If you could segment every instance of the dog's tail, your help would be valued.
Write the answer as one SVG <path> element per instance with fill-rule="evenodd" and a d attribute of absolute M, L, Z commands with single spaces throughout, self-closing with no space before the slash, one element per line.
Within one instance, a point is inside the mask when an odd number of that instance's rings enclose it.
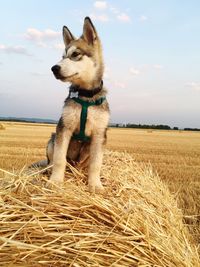
<path fill-rule="evenodd" d="M 30 165 L 29 168 L 43 168 L 47 167 L 49 163 L 47 159 L 43 159 L 45 160 L 41 160 Z"/>

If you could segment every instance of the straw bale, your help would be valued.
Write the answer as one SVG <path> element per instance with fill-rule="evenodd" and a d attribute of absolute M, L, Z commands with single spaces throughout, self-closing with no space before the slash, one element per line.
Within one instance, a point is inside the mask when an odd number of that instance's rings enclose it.
<path fill-rule="evenodd" d="M 6 130 L 6 128 L 4 124 L 0 123 L 0 130 Z"/>
<path fill-rule="evenodd" d="M 1 172 L 0 211 L 0 266 L 72 266 L 76 267 L 97 266 L 112 266 L 116 267 L 127 266 L 142 266 L 195 267 L 200 266 L 197 250 L 183 222 L 182 212 L 177 207 L 176 201 L 170 193 L 166 185 L 162 183 L 158 176 L 154 174 L 150 166 L 143 166 L 136 164 L 132 157 L 126 153 L 112 152 L 106 151 L 101 176 L 106 192 L 102 195 L 95 195 L 88 192 L 84 173 L 68 165 L 66 172 L 66 182 L 62 187 L 56 186 L 50 189 L 45 187 L 47 176 L 34 170 L 32 174 L 28 174 L 22 170 L 18 173 Z"/>

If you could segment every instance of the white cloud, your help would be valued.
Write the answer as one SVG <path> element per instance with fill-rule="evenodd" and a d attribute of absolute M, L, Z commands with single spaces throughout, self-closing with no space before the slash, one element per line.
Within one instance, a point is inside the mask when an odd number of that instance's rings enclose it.
<path fill-rule="evenodd" d="M 118 9 L 112 6 L 111 5 L 110 10 L 113 14 L 119 14 L 120 12 Z"/>
<path fill-rule="evenodd" d="M 129 69 L 130 72 L 133 76 L 137 76 L 141 73 L 140 70 L 134 67 L 132 67 Z"/>
<path fill-rule="evenodd" d="M 2 51 L 9 54 L 23 54 L 21 55 L 31 56 L 25 47 L 21 46 L 16 46 L 2 45 L 1 43 L 0 47 L 0 51 Z"/>
<path fill-rule="evenodd" d="M 131 22 L 131 17 L 126 13 L 130 11 L 127 8 L 124 13 L 124 11 L 119 9 L 119 8 L 112 5 L 107 1 L 103 1 L 94 1 L 93 6 L 94 8 L 91 14 L 89 14 L 92 20 L 96 21 L 105 22 L 118 20 L 118 21 L 126 23 Z M 82 24 L 82 21 L 81 22 Z"/>
<path fill-rule="evenodd" d="M 105 66 L 104 75 L 104 79 L 109 80 L 110 80 L 110 76 L 111 72 L 110 68 L 107 66 Z"/>
<path fill-rule="evenodd" d="M 116 81 L 115 83 L 114 81 L 114 87 L 122 89 L 126 88 L 126 87 L 125 83 L 120 82 Z"/>
<path fill-rule="evenodd" d="M 63 43 L 59 43 L 57 44 L 56 44 L 52 47 L 59 50 L 64 50 L 65 48 L 64 44 Z"/>
<path fill-rule="evenodd" d="M 153 67 L 155 69 L 159 70 L 163 69 L 163 65 L 158 64 L 154 64 Z"/>
<path fill-rule="evenodd" d="M 37 77 L 42 77 L 47 75 L 39 72 L 30 72 L 31 75 Z"/>
<path fill-rule="evenodd" d="M 194 82 L 190 82 L 185 85 L 190 88 L 191 88 L 191 89 L 196 91 L 200 91 L 200 83 Z"/>
<path fill-rule="evenodd" d="M 148 17 L 144 15 L 141 15 L 139 19 L 139 20 L 143 22 L 149 19 L 148 18 Z"/>
<path fill-rule="evenodd" d="M 117 18 L 119 20 L 123 22 L 130 22 L 131 20 L 131 19 L 126 13 L 122 13 L 118 15 Z"/>
<path fill-rule="evenodd" d="M 44 42 L 36 42 L 37 45 L 43 48 L 45 48 L 49 46 Z"/>
<path fill-rule="evenodd" d="M 98 9 L 106 9 L 107 7 L 107 2 L 105 1 L 95 1 L 94 3 L 94 7 Z"/>
<path fill-rule="evenodd" d="M 98 15 L 96 14 L 90 14 L 90 16 L 92 20 L 97 21 L 105 22 L 109 21 L 109 17 L 105 14 Z"/>
<path fill-rule="evenodd" d="M 25 34 L 24 35 L 25 38 L 31 41 L 33 41 L 42 46 L 46 46 L 45 45 L 43 42 L 47 40 L 54 40 L 60 37 L 61 33 L 59 32 L 54 31 L 50 29 L 47 29 L 43 31 L 37 30 L 39 29 L 32 28 L 28 28 Z"/>
<path fill-rule="evenodd" d="M 105 79 L 107 84 L 109 84 L 110 89 L 111 88 L 118 89 L 125 89 L 126 88 L 126 84 L 123 82 L 114 80 L 110 78 L 109 79 Z"/>

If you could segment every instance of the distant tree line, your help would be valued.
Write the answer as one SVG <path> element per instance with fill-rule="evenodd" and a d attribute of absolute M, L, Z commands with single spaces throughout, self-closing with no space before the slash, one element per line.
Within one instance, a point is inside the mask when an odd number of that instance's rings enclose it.
<path fill-rule="evenodd" d="M 154 125 L 138 124 L 134 124 L 130 123 L 126 124 L 121 124 L 115 123 L 117 124 L 111 124 L 110 127 L 128 128 L 143 129 L 157 129 L 170 130 L 171 128 L 170 126 L 166 125 Z M 175 130 L 176 130 L 180 129 L 177 127 L 172 128 Z"/>
<path fill-rule="evenodd" d="M 126 128 L 134 128 L 149 129 L 157 129 L 170 130 L 171 128 L 170 126 L 166 125 L 161 125 L 163 124 L 158 125 L 154 125 L 138 124 L 128 124 L 130 123 L 126 124 Z"/>
<path fill-rule="evenodd" d="M 14 118 L 16 117 L 11 118 L 7 117 L 3 118 L 5 117 L 0 117 L 0 121 L 12 122 L 31 123 L 35 123 L 50 124 L 55 124 L 58 122 L 55 120 L 45 119 L 29 118 Z"/>
<path fill-rule="evenodd" d="M 122 124 L 118 123 L 114 124 L 113 123 L 109 126 L 112 127 L 126 128 L 145 129 L 151 129 L 168 130 L 177 130 L 194 131 L 200 131 L 200 129 L 196 128 L 189 128 L 179 129 L 179 127 L 171 127 L 167 125 L 161 125 L 163 124 L 155 125 L 138 124 L 126 123 L 128 124 Z"/>
<path fill-rule="evenodd" d="M 200 129 L 196 128 L 184 128 L 184 130 L 189 131 L 200 131 Z"/>

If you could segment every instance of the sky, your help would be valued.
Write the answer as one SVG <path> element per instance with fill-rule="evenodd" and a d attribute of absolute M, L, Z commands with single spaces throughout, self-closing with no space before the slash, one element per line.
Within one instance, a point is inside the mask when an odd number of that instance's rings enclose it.
<path fill-rule="evenodd" d="M 90 16 L 97 30 L 103 45 L 105 67 L 104 84 L 108 90 L 108 99 L 111 111 L 111 122 L 145 124 L 166 124 L 172 127 L 200 127 L 200 18 L 199 14 L 200 8 L 200 0 L 170 0 L 166 1 L 160 0 L 115 0 L 110 1 L 80 0 L 73 1 L 61 0 L 56 1 L 44 0 L 0 0 L 0 112 L 0 116 L 28 117 L 52 119 L 59 119 L 62 111 L 63 101 L 67 97 L 69 84 L 64 83 L 55 79 L 50 68 L 60 60 L 63 52 L 63 42 L 61 33 L 63 25 L 67 26 L 77 38 L 82 34 L 83 21 L 85 16 Z"/>

